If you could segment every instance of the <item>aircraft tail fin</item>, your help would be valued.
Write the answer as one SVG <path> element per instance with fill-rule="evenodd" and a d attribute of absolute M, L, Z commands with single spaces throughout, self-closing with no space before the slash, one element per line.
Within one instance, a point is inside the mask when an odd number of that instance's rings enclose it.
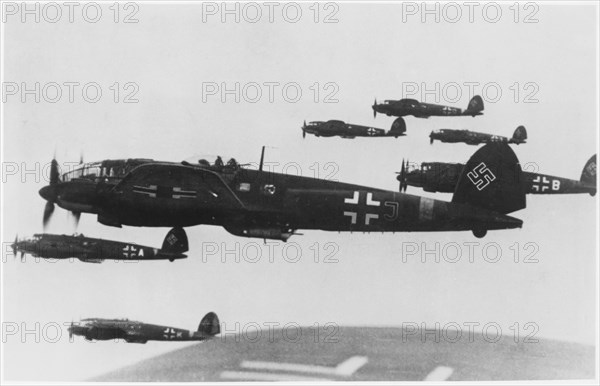
<path fill-rule="evenodd" d="M 586 163 L 584 167 L 580 178 L 580 182 L 589 185 L 596 186 L 596 168 L 597 166 L 596 161 L 597 155 L 593 155 Z"/>
<path fill-rule="evenodd" d="M 466 164 L 458 182 L 451 202 L 467 204 L 505 214 L 526 208 L 526 194 L 522 169 L 514 152 L 508 144 L 490 143 L 477 150 Z"/>
<path fill-rule="evenodd" d="M 516 144 L 525 143 L 527 139 L 527 133 L 525 127 L 521 125 L 517 127 L 517 128 L 514 132 L 512 137 L 511 142 Z"/>
<path fill-rule="evenodd" d="M 481 115 L 483 110 L 484 110 L 484 105 L 483 100 L 480 95 L 475 95 L 470 101 L 467 108 L 464 113 L 464 115 Z"/>
<path fill-rule="evenodd" d="M 213 312 L 208 312 L 202 319 L 198 327 L 197 333 L 201 335 L 207 335 L 212 336 L 216 335 L 220 333 L 220 322 L 218 316 Z"/>
<path fill-rule="evenodd" d="M 164 240 L 161 250 L 165 252 L 176 253 L 183 253 L 189 250 L 187 235 L 183 229 L 184 228 L 176 227 L 169 231 Z"/>
<path fill-rule="evenodd" d="M 406 129 L 406 125 L 405 121 L 402 117 L 398 117 L 393 123 L 388 134 L 392 136 L 396 135 L 397 136 L 401 136 L 405 135 Z"/>

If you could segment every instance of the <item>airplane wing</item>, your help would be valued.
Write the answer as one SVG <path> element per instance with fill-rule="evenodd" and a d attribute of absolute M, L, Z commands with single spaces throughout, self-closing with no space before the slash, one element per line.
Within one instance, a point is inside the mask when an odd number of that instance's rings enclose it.
<path fill-rule="evenodd" d="M 233 209 L 243 209 L 244 205 L 239 198 L 225 182 L 217 172 L 192 166 L 169 163 L 160 164 L 154 163 L 139 166 L 130 172 L 120 183 L 115 186 L 114 191 L 126 194 L 130 194 L 137 199 L 154 199 L 173 200 L 179 203 L 191 201 L 195 203 L 199 201 L 208 205 L 218 205 L 222 207 Z"/>
<path fill-rule="evenodd" d="M 78 257 L 79 260 L 86 263 L 92 263 L 99 264 L 103 262 L 105 260 L 103 259 L 87 259 L 84 257 Z"/>
<path fill-rule="evenodd" d="M 122 329 L 125 335 L 124 340 L 129 343 L 139 343 L 144 344 L 146 343 L 148 339 L 144 336 L 132 330 L 126 331 Z"/>

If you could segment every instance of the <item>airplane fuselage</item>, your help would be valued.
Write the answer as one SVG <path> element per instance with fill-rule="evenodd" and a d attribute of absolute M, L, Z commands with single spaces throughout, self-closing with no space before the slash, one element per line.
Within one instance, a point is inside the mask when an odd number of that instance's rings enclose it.
<path fill-rule="evenodd" d="M 422 188 L 426 191 L 435 192 L 453 193 L 464 166 L 463 164 L 438 163 L 432 163 L 427 166 L 428 170 L 417 170 L 408 174 L 407 179 L 408 185 Z M 579 181 L 555 176 L 523 171 L 523 175 L 525 182 L 526 192 L 529 194 L 571 194 L 588 193 L 593 195 L 596 191 L 596 187 Z"/>
<path fill-rule="evenodd" d="M 431 142 L 438 140 L 445 143 L 465 143 L 471 145 L 477 145 L 485 143 L 518 143 L 513 140 L 503 136 L 499 136 L 485 133 L 474 132 L 466 130 L 462 130 L 440 129 L 442 130 L 431 131 L 430 136 Z"/>
<path fill-rule="evenodd" d="M 475 114 L 467 114 L 460 108 L 427 103 L 420 102 L 413 100 L 401 100 L 397 101 L 390 101 L 387 103 L 377 104 L 372 107 L 377 112 L 391 116 L 403 117 L 411 115 L 418 118 L 427 118 L 433 116 L 447 116 L 480 115 L 480 113 Z"/>
<path fill-rule="evenodd" d="M 395 133 L 391 131 L 387 132 L 385 130 L 368 126 L 355 125 L 339 121 L 332 120 L 332 121 L 323 122 L 319 121 L 311 123 L 302 127 L 302 130 L 306 133 L 312 134 L 316 136 L 331 137 L 338 136 L 344 138 L 367 137 L 396 137 L 406 135 L 402 132 Z"/>
<path fill-rule="evenodd" d="M 171 260 L 185 258 L 185 254 L 165 252 L 159 249 L 135 244 L 85 237 L 80 235 L 78 236 L 43 234 L 38 234 L 31 239 L 19 241 L 15 243 L 16 250 L 25 253 L 31 254 L 32 256 L 50 259 L 62 259 L 77 258 L 83 261 L 95 262 L 99 262 L 106 259 L 121 260 Z"/>
<path fill-rule="evenodd" d="M 198 333 L 183 329 L 167 326 L 156 325 L 132 321 L 115 319 L 116 320 L 98 319 L 88 319 L 83 321 L 84 325 L 74 325 L 69 328 L 72 334 L 81 336 L 88 340 L 115 340 L 122 339 L 130 343 L 145 343 L 148 341 L 198 341 L 207 339 L 207 337 Z"/>
<path fill-rule="evenodd" d="M 79 188 L 76 181 L 51 185 L 42 194 L 45 198 L 60 197 L 73 197 L 79 200 L 75 203 L 58 200 L 57 205 L 67 208 L 74 204 L 81 207 L 92 206 L 92 210 L 86 212 L 98 214 L 98 221 L 106 225 L 121 226 L 185 227 L 202 224 L 219 225 L 235 235 L 285 240 L 297 229 L 316 229 L 329 231 L 384 232 L 417 231 L 452 231 L 482 229 L 504 229 L 521 227 L 521 220 L 495 212 L 471 206 L 339 182 L 245 169 L 224 173 L 198 166 L 169 163 L 156 163 L 139 167 L 113 187 L 100 186 L 96 195 L 85 194 L 78 196 L 76 192 Z"/>

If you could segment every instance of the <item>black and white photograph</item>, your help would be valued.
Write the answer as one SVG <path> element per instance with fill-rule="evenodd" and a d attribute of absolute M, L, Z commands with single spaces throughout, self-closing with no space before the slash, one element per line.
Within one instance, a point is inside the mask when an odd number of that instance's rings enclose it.
<path fill-rule="evenodd" d="M 157 383 L 280 384 L 439 384 L 445 382 L 599 384 L 599 226 L 598 195 L 600 2 L 584 1 L 109 1 L 1 1 L 1 167 L 1 322 L 0 383 L 8 385 Z"/>

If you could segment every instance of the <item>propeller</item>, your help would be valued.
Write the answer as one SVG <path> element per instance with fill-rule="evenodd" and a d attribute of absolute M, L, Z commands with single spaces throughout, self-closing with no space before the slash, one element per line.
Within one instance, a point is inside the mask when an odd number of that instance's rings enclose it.
<path fill-rule="evenodd" d="M 406 192 L 408 184 L 407 185 L 406 170 L 408 166 L 408 159 L 405 164 L 405 162 L 403 158 L 402 163 L 401 171 L 398 173 L 399 175 L 397 178 L 399 182 L 399 191 L 402 192 Z"/>
<path fill-rule="evenodd" d="M 50 177 L 50 185 L 52 185 L 56 184 L 59 180 L 59 167 L 58 163 L 54 157 L 51 162 Z"/>
<path fill-rule="evenodd" d="M 81 212 L 70 211 L 71 215 L 71 216 L 74 222 L 75 228 L 76 230 L 77 228 L 80 220 L 81 214 Z"/>
<path fill-rule="evenodd" d="M 73 337 L 73 330 L 74 324 L 72 320 L 71 323 L 69 330 L 68 328 L 69 334 L 69 338 L 72 339 Z"/>
<path fill-rule="evenodd" d="M 54 203 L 50 201 L 47 201 L 44 208 L 43 219 L 43 225 L 44 229 L 45 229 L 54 211 L 55 207 Z"/>
<path fill-rule="evenodd" d="M 305 119 L 302 127 L 303 134 L 302 132 L 303 140 L 306 136 L 306 132 L 305 130 L 306 126 L 306 122 Z"/>
<path fill-rule="evenodd" d="M 373 111 L 373 115 L 375 119 L 377 114 L 376 108 L 377 104 L 377 102 L 376 97 L 374 100 L 374 103 L 372 107 Z"/>
<path fill-rule="evenodd" d="M 14 243 L 11 245 L 14 257 L 16 258 L 17 252 L 18 235 L 18 233 L 15 237 Z"/>
<path fill-rule="evenodd" d="M 59 181 L 59 166 L 55 156 L 51 162 L 50 174 L 50 178 L 49 185 L 51 186 L 57 184 Z M 43 217 L 43 225 L 44 229 L 45 229 L 53 213 L 55 208 L 54 206 L 54 202 L 50 200 L 47 200 L 44 210 Z"/>

